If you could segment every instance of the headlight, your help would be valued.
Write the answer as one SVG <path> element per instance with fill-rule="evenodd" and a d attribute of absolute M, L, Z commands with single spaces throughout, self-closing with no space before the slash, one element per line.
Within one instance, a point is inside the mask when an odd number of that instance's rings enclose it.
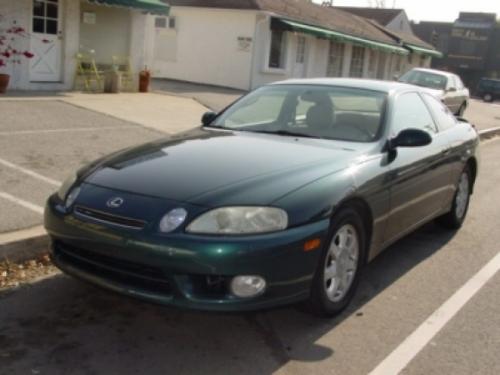
<path fill-rule="evenodd" d="M 76 173 L 74 173 L 68 177 L 63 183 L 59 189 L 57 193 L 59 198 L 63 201 L 65 201 L 69 191 L 77 180 L 77 176 Z"/>
<path fill-rule="evenodd" d="M 161 220 L 159 224 L 159 228 L 160 232 L 165 233 L 169 233 L 173 231 L 179 227 L 185 220 L 187 216 L 187 211 L 182 208 L 178 208 L 172 210 L 165 215 Z"/>
<path fill-rule="evenodd" d="M 282 209 L 270 207 L 226 207 L 212 210 L 206 213 L 197 218 L 188 226 L 186 230 L 191 233 L 212 234 L 250 234 L 272 232 L 286 229 L 288 224 L 288 217 L 286 212 Z"/>
<path fill-rule="evenodd" d="M 71 207 L 76 200 L 81 191 L 80 187 L 75 187 L 77 188 L 72 189 L 68 195 L 65 202 L 65 207 L 67 208 Z"/>

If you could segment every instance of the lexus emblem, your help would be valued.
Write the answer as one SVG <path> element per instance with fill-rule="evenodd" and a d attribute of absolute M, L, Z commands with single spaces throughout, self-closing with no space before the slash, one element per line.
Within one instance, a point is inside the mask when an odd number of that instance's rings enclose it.
<path fill-rule="evenodd" d="M 124 199 L 120 197 L 113 197 L 107 201 L 106 205 L 111 208 L 117 208 L 121 207 L 124 202 Z"/>

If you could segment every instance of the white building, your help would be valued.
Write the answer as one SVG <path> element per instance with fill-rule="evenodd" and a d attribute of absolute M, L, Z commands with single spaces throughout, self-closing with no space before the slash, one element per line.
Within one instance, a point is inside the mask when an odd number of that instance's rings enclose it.
<path fill-rule="evenodd" d="M 419 51 L 410 49 L 404 40 L 375 22 L 335 8 L 319 6 L 307 0 L 170 0 L 170 17 L 149 17 L 148 24 L 147 62 L 152 69 L 153 76 L 243 89 L 251 89 L 270 82 L 289 78 L 339 76 L 366 77 L 382 79 L 390 79 L 415 66 L 430 66 L 431 56 L 440 54 L 430 46 L 413 36 L 419 45 Z"/>
<path fill-rule="evenodd" d="M 158 14 L 168 14 L 168 6 L 159 0 L 0 0 L 0 13 L 3 17 L 0 28 L 21 27 L 28 32 L 28 38 L 17 37 L 14 46 L 17 50 L 32 52 L 35 56 L 31 59 L 21 59 L 21 64 L 10 64 L 5 68 L 0 68 L 0 72 L 11 75 L 9 89 L 34 90 L 69 90 L 73 88 L 77 63 L 76 58 L 78 52 L 88 53 L 93 51 L 97 65 L 107 70 L 112 64 L 112 56 L 128 57 L 133 71 L 137 72 L 145 66 L 145 45 L 146 23 L 148 16 L 146 12 Z"/>

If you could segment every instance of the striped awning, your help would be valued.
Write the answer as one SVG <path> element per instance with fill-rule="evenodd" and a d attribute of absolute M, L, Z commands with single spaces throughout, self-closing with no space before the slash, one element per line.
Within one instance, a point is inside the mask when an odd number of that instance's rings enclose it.
<path fill-rule="evenodd" d="M 94 4 L 111 6 L 122 7 L 141 10 L 151 13 L 157 14 L 168 15 L 170 9 L 169 5 L 164 2 L 160 0 L 86 0 L 90 3 L 94 3 Z"/>
<path fill-rule="evenodd" d="M 337 31 L 310 25 L 282 18 L 272 18 L 271 27 L 273 28 L 304 33 L 304 34 L 308 34 L 323 38 L 337 40 L 343 42 L 348 42 L 353 44 L 403 55 L 408 55 L 409 51 L 401 46 L 380 42 L 353 35 L 348 34 Z"/>
<path fill-rule="evenodd" d="M 405 43 L 404 45 L 413 52 L 418 54 L 425 55 L 438 58 L 442 58 L 443 54 L 437 50 L 433 50 L 417 46 L 411 44 Z"/>

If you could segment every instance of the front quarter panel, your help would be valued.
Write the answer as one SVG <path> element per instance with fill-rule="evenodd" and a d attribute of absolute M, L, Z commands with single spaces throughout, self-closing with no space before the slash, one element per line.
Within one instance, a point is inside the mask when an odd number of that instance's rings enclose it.
<path fill-rule="evenodd" d="M 348 168 L 317 180 L 283 197 L 273 204 L 286 209 L 289 214 L 291 226 L 300 225 L 331 217 L 339 207 L 351 200 L 361 200 L 369 207 L 369 217 L 365 217 L 371 228 L 367 228 L 371 234 L 368 257 L 372 258 L 373 251 L 382 243 L 389 210 L 389 170 L 386 153 L 380 153 L 360 158 Z"/>

